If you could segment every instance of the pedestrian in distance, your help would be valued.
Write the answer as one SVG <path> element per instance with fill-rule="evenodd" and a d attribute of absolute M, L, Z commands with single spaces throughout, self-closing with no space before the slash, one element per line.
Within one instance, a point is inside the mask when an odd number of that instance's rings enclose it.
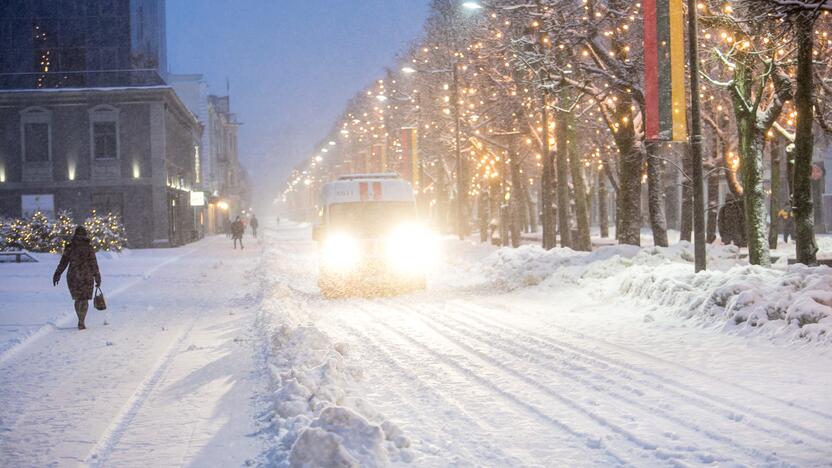
<path fill-rule="evenodd" d="M 782 222 L 782 229 L 783 239 L 785 243 L 789 243 L 789 238 L 790 236 L 794 237 L 794 220 L 793 215 L 790 209 L 782 209 L 778 212 L 778 216 Z"/>
<path fill-rule="evenodd" d="M 102 281 L 96 257 L 86 230 L 83 226 L 77 226 L 72 238 L 65 248 L 60 261 L 53 276 L 53 285 L 57 286 L 63 272 L 68 268 L 66 278 L 69 291 L 74 302 L 74 306 L 78 320 L 78 330 L 85 329 L 85 319 L 89 305 L 88 301 L 93 297 L 93 286 L 100 287 Z"/>
<path fill-rule="evenodd" d="M 259 223 L 257 218 L 256 215 L 252 214 L 252 216 L 249 224 L 250 224 L 253 236 L 256 240 L 257 236 L 257 230 Z"/>
<path fill-rule="evenodd" d="M 231 233 L 234 244 L 234 249 L 238 248 L 237 247 L 237 243 L 239 240 L 241 250 L 244 249 L 243 240 L 242 240 L 245 227 L 242 221 L 238 215 L 235 220 L 231 225 Z"/>

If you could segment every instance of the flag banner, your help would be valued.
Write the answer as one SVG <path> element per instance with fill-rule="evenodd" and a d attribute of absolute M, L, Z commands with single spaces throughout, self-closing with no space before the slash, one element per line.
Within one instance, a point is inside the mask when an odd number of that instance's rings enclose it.
<path fill-rule="evenodd" d="M 384 172 L 387 170 L 386 151 L 386 144 L 373 144 L 371 148 L 370 157 L 367 168 L 367 173 Z"/>
<path fill-rule="evenodd" d="M 419 179 L 420 173 L 420 166 L 418 150 L 418 130 L 414 127 L 401 128 L 401 140 L 402 154 L 401 167 L 400 171 L 403 178 L 410 181 L 413 185 L 414 189 L 418 189 L 420 181 Z"/>
<path fill-rule="evenodd" d="M 368 173 L 369 160 L 370 156 L 367 150 L 360 150 L 355 153 L 355 156 L 353 162 L 352 173 Z"/>
<path fill-rule="evenodd" d="M 681 0 L 644 0 L 644 83 L 645 109 L 644 123 L 647 140 L 687 141 L 685 79 L 684 26 L 684 18 Z"/>

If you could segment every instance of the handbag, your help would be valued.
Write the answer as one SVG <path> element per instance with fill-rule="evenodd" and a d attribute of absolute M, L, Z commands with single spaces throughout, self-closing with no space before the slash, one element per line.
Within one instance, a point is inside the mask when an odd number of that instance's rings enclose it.
<path fill-rule="evenodd" d="M 106 310 L 107 306 L 106 307 L 106 302 L 102 291 L 101 291 L 100 287 L 96 287 L 93 302 L 94 308 L 97 310 Z"/>

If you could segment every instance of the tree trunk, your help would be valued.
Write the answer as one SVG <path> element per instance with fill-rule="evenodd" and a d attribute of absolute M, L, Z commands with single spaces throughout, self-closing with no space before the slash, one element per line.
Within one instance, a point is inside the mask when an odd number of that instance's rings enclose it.
<path fill-rule="evenodd" d="M 515 138 L 512 138 L 512 143 L 508 154 L 509 160 L 511 187 L 509 194 L 509 217 L 511 240 L 512 247 L 518 248 L 521 243 L 521 238 L 523 218 L 522 195 L 522 187 L 519 156 L 516 150 Z"/>
<path fill-rule="evenodd" d="M 781 137 L 776 136 L 770 140 L 769 150 L 770 154 L 770 199 L 769 210 L 770 220 L 768 241 L 770 249 L 776 249 L 780 230 L 779 213 L 781 209 L 780 202 L 780 180 L 781 176 L 780 171 L 780 159 L 782 152 L 782 148 Z"/>
<path fill-rule="evenodd" d="M 683 150 L 682 163 L 684 174 L 682 188 L 681 216 L 680 223 L 680 240 L 690 242 L 692 238 L 693 224 L 693 188 L 692 175 L 693 169 L 691 157 L 691 152 L 689 144 L 684 144 Z"/>
<path fill-rule="evenodd" d="M 627 152 L 622 153 L 620 168 L 620 187 L 618 195 L 618 228 L 617 237 L 620 244 L 640 245 L 641 211 L 641 173 L 643 158 L 643 154 L 634 142 Z"/>
<path fill-rule="evenodd" d="M 757 129 L 755 119 L 747 113 L 741 113 L 737 120 L 737 128 L 739 139 L 739 149 L 741 161 L 741 171 L 743 190 L 746 237 L 749 255 L 749 262 L 755 265 L 770 266 L 770 260 L 768 244 L 766 237 L 766 218 L 765 195 L 763 189 L 763 151 L 764 141 L 763 137 Z"/>
<path fill-rule="evenodd" d="M 598 204 L 599 220 L 600 234 L 602 238 L 609 238 L 609 223 L 608 202 L 607 197 L 608 197 L 604 172 L 607 168 L 601 167 L 598 174 Z"/>
<path fill-rule="evenodd" d="M 664 207 L 664 191 L 662 185 L 662 162 L 658 157 L 659 142 L 654 141 L 646 142 L 647 158 L 648 190 L 648 209 L 650 222 L 655 246 L 668 247 L 667 228 Z"/>
<path fill-rule="evenodd" d="M 763 168 L 764 132 L 760 127 L 757 113 L 748 108 L 748 103 L 753 102 L 752 89 L 754 80 L 753 71 L 747 64 L 748 59 L 742 57 L 737 60 L 733 73 L 733 83 L 732 104 L 734 109 L 738 138 L 738 147 L 744 204 L 744 219 L 749 256 L 749 263 L 757 265 L 770 266 L 770 257 L 767 236 L 765 195 L 763 189 Z"/>
<path fill-rule="evenodd" d="M 797 115 L 795 136 L 794 169 L 794 219 L 797 262 L 807 265 L 817 265 L 816 254 L 818 249 L 815 243 L 811 179 L 811 170 L 813 151 L 813 112 L 812 99 L 813 16 L 807 12 L 799 15 L 795 23 L 796 30 L 797 56 L 796 90 L 794 98 Z"/>
<path fill-rule="evenodd" d="M 536 233 L 538 229 L 538 220 L 537 205 L 533 200 L 531 196 L 531 187 L 524 185 L 523 194 L 525 198 L 526 206 L 527 210 L 527 214 L 529 221 L 528 227 L 530 233 Z"/>
<path fill-rule="evenodd" d="M 549 139 L 549 129 L 546 91 L 541 91 L 541 110 L 542 138 L 542 149 L 543 163 L 541 181 L 541 208 L 542 238 L 542 247 L 547 250 L 556 246 L 556 234 L 554 206 L 555 191 L 554 188 L 554 155 L 550 148 Z"/>
<path fill-rule="evenodd" d="M 437 188 L 436 199 L 437 197 L 436 209 L 437 225 L 440 232 L 446 233 L 448 228 L 449 208 L 449 200 L 446 182 L 447 179 L 443 161 L 440 159 L 438 166 L 437 180 L 436 183 Z"/>
<path fill-rule="evenodd" d="M 707 180 L 708 186 L 708 202 L 707 225 L 706 240 L 708 243 L 712 243 L 716 240 L 717 222 L 717 218 L 719 206 L 719 175 L 718 171 L 712 171 L 709 175 Z"/>
<path fill-rule="evenodd" d="M 478 216 L 480 236 L 480 241 L 484 243 L 488 241 L 489 236 L 488 229 L 489 224 L 488 201 L 486 194 L 486 192 L 481 191 L 478 198 Z"/>
<path fill-rule="evenodd" d="M 575 149 L 575 136 L 574 119 L 571 113 L 565 120 L 567 124 L 566 135 L 567 133 L 567 140 L 566 145 L 568 149 L 571 174 L 575 196 L 577 227 L 577 238 L 573 240 L 573 249 L 581 251 L 591 251 L 591 246 L 589 222 L 589 209 L 587 199 L 587 194 L 582 166 L 582 160 Z"/>
<path fill-rule="evenodd" d="M 568 162 L 567 146 L 566 142 L 568 138 L 566 124 L 566 112 L 556 111 L 556 130 L 557 160 L 556 164 L 557 180 L 557 197 L 558 229 L 560 236 L 560 247 L 571 247 L 571 232 L 569 220 L 570 209 L 569 205 Z"/>

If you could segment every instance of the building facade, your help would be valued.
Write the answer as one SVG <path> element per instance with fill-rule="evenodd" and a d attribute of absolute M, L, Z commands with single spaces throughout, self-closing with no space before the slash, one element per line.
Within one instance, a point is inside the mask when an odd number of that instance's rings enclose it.
<path fill-rule="evenodd" d="M 71 212 L 76 222 L 82 222 L 94 209 L 101 213 L 111 212 L 122 216 L 130 247 L 181 245 L 199 237 L 193 210 L 190 205 L 190 193 L 198 182 L 196 172 L 201 126 L 170 87 L 138 87 L 140 88 L 33 90 L 0 92 L 0 216 L 26 216 L 26 200 L 35 196 L 52 201 L 51 205 L 37 208 L 55 213 L 65 210 Z"/>
<path fill-rule="evenodd" d="M 63 210 L 70 211 L 75 221 L 80 223 L 94 211 L 121 215 L 131 247 L 179 245 L 200 238 L 199 222 L 204 220 L 192 207 L 192 194 L 200 184 L 200 157 L 201 123 L 166 82 L 165 0 L 0 0 L 0 216 L 24 216 L 36 208 L 54 215 Z"/>
<path fill-rule="evenodd" d="M 185 104 L 199 120 L 203 127 L 199 150 L 200 155 L 198 168 L 199 180 L 197 184 L 198 189 L 204 192 L 205 206 L 202 225 L 206 234 L 224 232 L 230 221 L 245 211 L 250 199 L 247 179 L 238 157 L 237 132 L 240 125 L 235 114 L 231 112 L 229 96 L 210 95 L 207 85 L 199 74 L 169 74 L 168 81 Z"/>

